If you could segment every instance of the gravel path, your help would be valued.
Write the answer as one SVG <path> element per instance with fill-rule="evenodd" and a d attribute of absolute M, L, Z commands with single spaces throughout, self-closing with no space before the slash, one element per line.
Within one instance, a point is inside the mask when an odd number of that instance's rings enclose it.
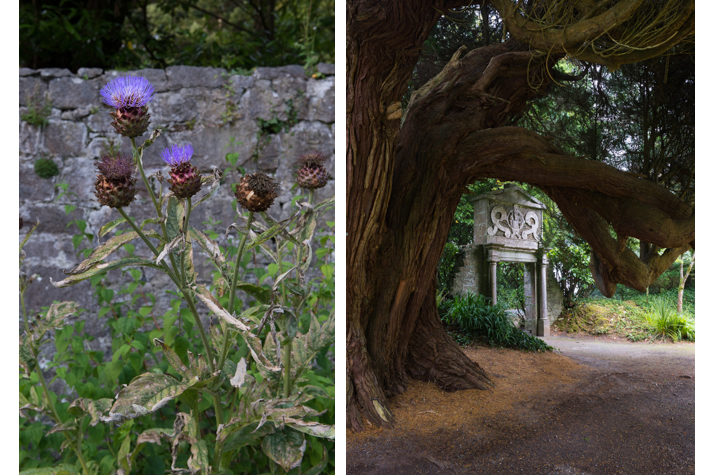
<path fill-rule="evenodd" d="M 559 350 L 552 354 L 527 354 L 510 350 L 475 348 L 466 352 L 493 375 L 497 387 L 491 391 L 463 391 L 459 393 L 444 393 L 427 383 L 413 382 L 410 389 L 394 401 L 397 426 L 392 431 L 372 430 L 358 434 L 348 431 L 347 471 L 348 475 L 439 474 L 511 474 L 580 475 L 631 474 L 658 475 L 695 473 L 695 343 L 629 343 L 591 337 L 552 336 L 544 340 Z"/>

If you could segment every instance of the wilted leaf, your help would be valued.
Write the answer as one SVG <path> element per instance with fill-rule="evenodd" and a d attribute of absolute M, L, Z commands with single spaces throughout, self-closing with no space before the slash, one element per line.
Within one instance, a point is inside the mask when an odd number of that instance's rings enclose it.
<path fill-rule="evenodd" d="M 282 421 L 288 426 L 303 433 L 318 437 L 331 439 L 335 439 L 335 426 L 333 425 L 322 424 L 318 422 L 309 422 L 298 419 L 286 417 Z"/>
<path fill-rule="evenodd" d="M 322 349 L 331 345 L 334 341 L 334 326 L 335 322 L 333 312 L 321 326 L 316 317 L 312 314 L 310 327 L 308 333 L 304 335 L 300 334 L 294 338 L 292 346 L 293 355 L 292 364 L 298 374 L 308 367 L 312 358 Z"/>
<path fill-rule="evenodd" d="M 179 381 L 170 375 L 153 373 L 144 373 L 133 379 L 128 386 L 124 387 L 116 397 L 116 400 L 107 416 L 102 416 L 101 420 L 105 422 L 121 422 L 128 419 L 132 419 L 156 411 L 172 400 L 176 398 L 188 388 L 197 383 L 197 379 Z"/>
<path fill-rule="evenodd" d="M 174 429 L 158 428 L 154 428 L 146 430 L 137 437 L 136 446 L 146 443 L 154 443 L 160 445 L 163 438 L 172 439 L 174 436 Z"/>
<path fill-rule="evenodd" d="M 302 433 L 286 427 L 282 429 L 278 429 L 272 434 L 266 435 L 262 440 L 262 450 L 267 456 L 287 471 L 298 466 L 300 466 L 306 446 L 306 441 Z"/>
<path fill-rule="evenodd" d="M 67 287 L 97 275 L 113 269 L 133 266 L 144 267 L 150 267 L 162 270 L 162 267 L 156 264 L 152 260 L 135 257 L 131 257 L 107 263 L 98 264 L 89 270 L 79 275 L 73 275 L 68 278 L 58 282 L 54 282 L 50 276 L 50 281 L 53 286 L 57 288 Z"/>
<path fill-rule="evenodd" d="M 114 252 L 125 244 L 139 237 L 137 233 L 132 231 L 116 236 L 114 236 L 103 244 L 94 249 L 86 259 L 74 268 L 68 271 L 64 271 L 65 274 L 70 275 L 77 275 L 89 270 L 100 262 L 101 262 Z"/>
<path fill-rule="evenodd" d="M 191 445 L 191 455 L 187 462 L 187 464 L 191 474 L 197 474 L 198 472 L 202 475 L 207 475 L 210 473 L 209 456 L 206 440 L 198 440 L 197 442 Z"/>
<path fill-rule="evenodd" d="M 237 368 L 234 377 L 229 380 L 232 386 L 237 388 L 241 387 L 244 383 L 247 372 L 247 367 L 245 359 L 242 357 L 237 365 Z"/>
<path fill-rule="evenodd" d="M 243 323 L 227 312 L 204 285 L 194 285 L 192 288 L 196 295 L 213 313 L 226 322 L 237 327 L 240 330 L 245 331 L 249 331 L 249 328 Z"/>
<path fill-rule="evenodd" d="M 213 169 L 214 174 L 210 175 L 202 176 L 201 180 L 202 184 L 209 186 L 208 191 L 196 202 L 191 205 L 193 209 L 203 202 L 211 198 L 219 190 L 221 179 L 223 175 L 222 170 L 215 166 Z M 201 188 L 204 189 L 205 187 Z"/>
<path fill-rule="evenodd" d="M 158 264 L 171 252 L 182 242 L 182 235 L 179 235 L 170 241 L 169 243 L 165 245 L 163 249 L 160 253 L 155 259 L 155 263 Z"/>

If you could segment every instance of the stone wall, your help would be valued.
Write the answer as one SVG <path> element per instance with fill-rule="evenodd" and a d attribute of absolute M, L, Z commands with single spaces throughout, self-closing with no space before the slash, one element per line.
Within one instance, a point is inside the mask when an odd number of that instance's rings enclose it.
<path fill-rule="evenodd" d="M 239 153 L 237 164 L 249 173 L 259 170 L 270 174 L 281 182 L 281 193 L 268 213 L 280 220 L 291 214 L 291 198 L 302 191 L 294 186 L 294 159 L 302 153 L 318 150 L 328 157 L 325 166 L 334 176 L 334 65 L 319 64 L 318 73 L 309 78 L 300 66 L 255 69 L 250 76 L 232 75 L 222 69 L 179 66 L 123 72 L 84 68 L 73 74 L 67 69 L 20 70 L 19 87 L 20 93 L 19 206 L 26 227 L 20 230 L 20 241 L 31 224 L 38 220 L 42 223 L 25 247 L 27 256 L 23 270 L 28 274 L 39 274 L 40 279 L 31 285 L 25 297 L 30 315 L 55 300 L 77 300 L 86 310 L 87 328 L 90 332 L 93 301 L 90 285 L 87 281 L 65 289 L 55 289 L 49 282 L 64 279 L 62 270 L 72 268 L 80 261 L 70 239 L 79 229 L 66 225 L 77 218 L 87 222 L 86 232 L 95 236 L 102 225 L 120 217 L 115 210 L 99 205 L 94 195 L 95 163 L 105 150 L 115 147 L 130 155 L 130 141 L 116 134 L 110 124 L 109 108 L 101 104 L 100 88 L 113 78 L 126 75 L 144 76 L 154 85 L 156 93 L 149 107 L 152 128 L 161 128 L 164 132 L 143 156 L 147 175 L 160 171 L 166 176 L 168 169 L 158 155 L 162 149 L 173 144 L 192 143 L 195 153 L 192 162 L 205 174 L 211 173 L 214 166 L 226 169 L 225 155 Z M 231 173 L 225 175 L 218 194 L 195 209 L 190 222 L 200 229 L 207 220 L 222 221 L 213 228 L 222 235 L 220 244 L 225 244 L 224 231 L 234 220 L 232 185 L 238 177 Z M 153 206 L 144 187 L 139 186 L 136 200 L 125 210 L 139 220 L 154 216 Z M 41 157 L 52 159 L 58 165 L 59 175 L 48 180 L 35 175 L 34 162 Z M 170 282 L 161 274 L 143 270 L 150 291 L 168 287 Z M 334 182 L 332 178 L 326 187 L 316 191 L 315 202 L 334 196 Z M 47 123 L 41 126 L 32 124 L 28 116 L 43 109 L 48 112 Z M 210 280 L 210 267 L 198 266 L 201 281 Z M 57 184 L 67 183 L 69 195 L 61 196 Z M 142 243 L 137 243 L 135 254 L 149 255 Z M 321 223 L 335 218 L 331 210 Z M 146 135 L 137 139 L 139 145 L 146 139 Z M 120 281 L 120 272 L 110 278 Z M 68 215 L 66 205 L 75 207 Z"/>

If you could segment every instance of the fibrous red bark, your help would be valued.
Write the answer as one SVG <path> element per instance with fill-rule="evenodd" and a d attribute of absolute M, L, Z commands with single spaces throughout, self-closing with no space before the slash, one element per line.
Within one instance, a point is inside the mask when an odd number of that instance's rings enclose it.
<path fill-rule="evenodd" d="M 471 51 L 459 50 L 442 72 L 413 95 L 404 116 L 399 103 L 423 42 L 442 11 L 458 2 L 433 1 L 348 1 L 347 42 L 348 83 L 347 98 L 347 426 L 359 430 L 366 422 L 389 427 L 393 422 L 386 398 L 405 390 L 408 377 L 431 381 L 448 390 L 491 387 L 493 382 L 481 367 L 467 358 L 445 332 L 436 310 L 434 284 L 437 266 L 457 205 L 466 185 L 484 177 L 526 182 L 539 186 L 558 203 L 561 211 L 595 251 L 592 263 L 595 278 L 605 295 L 612 295 L 617 282 L 639 288 L 648 284 L 694 241 L 693 210 L 665 189 L 604 164 L 565 156 L 549 141 L 525 129 L 507 126 L 511 118 L 522 111 L 529 100 L 547 92 L 551 69 L 563 54 L 532 52 L 527 44 L 512 40 Z M 639 258 L 624 246 L 630 236 L 671 249 Z"/>

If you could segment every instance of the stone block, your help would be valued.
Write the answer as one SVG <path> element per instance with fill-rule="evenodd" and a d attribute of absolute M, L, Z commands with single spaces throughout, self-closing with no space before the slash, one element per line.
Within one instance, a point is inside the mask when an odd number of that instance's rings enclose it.
<path fill-rule="evenodd" d="M 268 81 L 255 81 L 254 87 L 246 91 L 241 97 L 237 106 L 237 112 L 240 118 L 249 119 L 255 119 L 260 118 L 265 120 L 269 120 L 276 116 L 274 112 L 275 110 L 284 112 L 286 109 L 286 105 L 284 101 L 271 87 L 271 83 Z"/>
<path fill-rule="evenodd" d="M 98 68 L 79 68 L 77 72 L 77 76 L 81 78 L 87 79 L 91 79 L 96 77 L 102 75 L 104 69 Z"/>
<path fill-rule="evenodd" d="M 188 143 L 193 144 L 195 165 L 202 169 L 209 169 L 213 166 L 217 166 L 223 169 L 228 164 L 224 161 L 226 153 L 239 153 L 239 162 L 243 163 L 253 156 L 256 145 L 257 126 L 255 121 L 241 121 L 238 126 L 208 127 L 201 130 L 188 130 L 170 134 L 170 142 L 179 144 Z"/>
<path fill-rule="evenodd" d="M 23 68 L 19 68 L 19 76 L 22 77 L 30 76 L 35 75 L 39 75 L 40 71 L 35 69 L 27 68 L 21 67 Z"/>
<path fill-rule="evenodd" d="M 84 219 L 87 214 L 87 210 L 82 207 L 78 207 L 68 215 L 65 211 L 64 204 L 55 203 L 51 201 L 47 202 L 41 202 L 26 200 L 21 200 L 19 209 L 19 213 L 27 223 L 33 223 L 39 220 L 40 224 L 36 232 L 43 235 L 48 233 L 71 240 L 71 233 L 79 232 L 74 226 L 68 229 L 67 226 L 70 222 L 76 219 Z"/>
<path fill-rule="evenodd" d="M 115 133 L 115 129 L 111 125 L 112 120 L 110 113 L 114 109 L 104 105 L 98 105 L 96 109 L 92 108 L 89 109 L 90 114 L 84 120 L 90 132 L 107 134 L 105 133 Z"/>
<path fill-rule="evenodd" d="M 305 71 L 303 67 L 298 65 L 288 65 L 290 66 L 274 67 L 269 67 L 255 68 L 253 75 L 255 80 L 271 80 L 286 76 L 289 76 L 297 78 L 301 78 L 305 77 Z"/>
<path fill-rule="evenodd" d="M 101 85 L 99 79 L 95 79 L 85 80 L 81 78 L 73 77 L 63 77 L 54 79 L 49 82 L 49 97 L 52 103 L 53 107 L 64 110 L 69 109 L 74 109 L 78 107 L 90 107 L 94 104 L 97 108 L 102 102 L 102 99 L 99 93 Z"/>
<path fill-rule="evenodd" d="M 37 154 L 39 145 L 40 135 L 40 128 L 23 121 L 20 122 L 19 143 L 19 150 L 20 154 L 33 155 Z"/>
<path fill-rule="evenodd" d="M 64 167 L 59 176 L 59 181 L 69 185 L 68 190 L 76 194 L 76 199 L 88 204 L 96 202 L 95 195 L 95 186 L 96 176 L 95 161 L 85 157 L 78 157 L 76 158 L 67 158 L 64 162 Z"/>
<path fill-rule="evenodd" d="M 84 124 L 65 121 L 60 121 L 50 120 L 43 133 L 43 150 L 50 154 L 63 157 L 81 155 L 85 150 L 84 144 L 87 137 L 87 130 Z"/>
<path fill-rule="evenodd" d="M 313 121 L 319 121 L 329 123 L 335 122 L 335 85 L 333 76 L 323 80 L 308 80 L 307 96 L 309 99 L 307 115 L 307 119 Z"/>
<path fill-rule="evenodd" d="M 283 154 L 282 139 L 283 133 L 270 135 L 268 137 L 262 138 L 263 142 L 258 152 L 257 165 L 257 170 L 270 174 L 274 174 L 279 167 L 279 163 L 283 160 Z"/>
<path fill-rule="evenodd" d="M 150 82 L 150 83 L 154 88 L 156 93 L 166 91 L 168 90 L 168 82 L 165 70 L 161 69 L 146 68 L 133 71 L 119 71 L 111 70 L 105 72 L 101 79 L 101 87 L 117 77 L 129 76 L 143 77 Z"/>
<path fill-rule="evenodd" d="M 48 79 L 46 80 L 57 78 L 65 77 L 69 77 L 73 76 L 70 70 L 65 68 L 45 68 L 40 70 L 40 76 L 44 79 Z"/>
<path fill-rule="evenodd" d="M 34 165 L 35 159 L 31 161 L 20 163 L 19 170 L 19 199 L 37 202 L 41 202 L 50 201 L 55 195 L 55 186 L 57 181 L 57 177 L 49 178 L 41 178 L 34 172 Z M 61 167 L 63 165 L 59 162 L 57 166 Z"/>
<path fill-rule="evenodd" d="M 227 83 L 227 79 L 226 70 L 222 68 L 201 67 L 187 66 L 171 66 L 165 69 L 168 80 L 168 90 L 175 90 L 188 87 L 197 87 L 201 86 L 208 87 L 220 87 Z"/>
<path fill-rule="evenodd" d="M 316 67 L 318 72 L 325 75 L 330 76 L 336 75 L 335 74 L 335 66 L 334 64 L 322 63 L 318 63 Z"/>
<path fill-rule="evenodd" d="M 19 82 L 19 106 L 28 106 L 32 103 L 41 107 L 45 102 L 48 89 L 47 83 L 40 78 L 35 76 L 29 76 L 25 77 L 20 77 Z"/>

